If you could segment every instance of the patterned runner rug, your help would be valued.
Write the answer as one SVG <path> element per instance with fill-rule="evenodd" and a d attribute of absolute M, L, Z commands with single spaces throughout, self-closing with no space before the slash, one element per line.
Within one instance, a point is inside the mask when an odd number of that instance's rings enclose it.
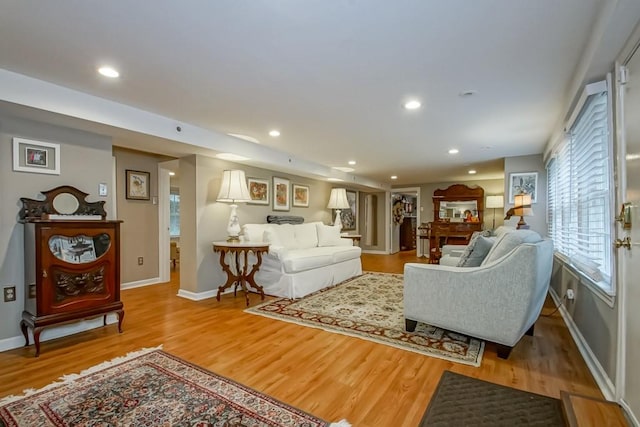
<path fill-rule="evenodd" d="M 80 374 L 63 377 L 61 382 L 52 384 L 37 391 L 29 391 L 22 397 L 11 396 L 0 400 L 0 426 L 65 426 L 88 425 L 133 426 L 170 426 L 174 425 L 248 427 L 304 427 L 329 426 L 327 422 L 228 379 L 215 374 L 157 349 L 146 349 L 89 369 Z M 350 426 L 343 421 L 330 426 Z"/>
<path fill-rule="evenodd" d="M 414 333 L 406 333 L 403 309 L 403 276 L 398 274 L 374 273 L 366 273 L 361 276 L 354 278 L 332 287 L 324 289 L 298 300 L 281 298 L 244 310 L 250 313 L 361 338 L 434 357 L 474 366 L 480 366 L 484 347 L 483 341 L 425 324 L 419 323 Z"/>
<path fill-rule="evenodd" d="M 486 427 L 540 426 L 549 427 L 565 427 L 560 400 L 545 396 L 519 390 L 454 373 L 450 371 L 445 371 L 442 376 L 421 423 L 418 427 L 456 427 L 463 426 Z"/>

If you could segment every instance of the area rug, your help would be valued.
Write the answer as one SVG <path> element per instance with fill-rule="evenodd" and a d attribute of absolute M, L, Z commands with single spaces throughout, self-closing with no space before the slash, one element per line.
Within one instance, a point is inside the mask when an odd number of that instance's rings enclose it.
<path fill-rule="evenodd" d="M 351 279 L 335 286 L 324 289 L 298 300 L 283 298 L 273 300 L 245 310 L 246 312 L 356 337 L 438 358 L 474 366 L 480 366 L 484 347 L 483 341 L 436 327 L 420 323 L 414 332 L 406 333 L 403 308 L 403 276 L 398 274 L 376 273 L 365 273 L 364 275 Z"/>
<path fill-rule="evenodd" d="M 457 374 L 446 370 L 442 376 L 419 427 L 448 427 L 471 426 L 511 427 L 516 426 L 565 427 L 560 400 L 503 386 Z"/>
<path fill-rule="evenodd" d="M 159 349 L 147 349 L 91 368 L 79 374 L 63 377 L 60 382 L 49 385 L 38 391 L 30 390 L 20 397 L 13 396 L 0 400 L 0 426 L 75 426 L 79 425 L 142 426 L 178 426 L 262 427 L 273 426 L 304 427 L 329 426 L 327 422 L 235 382 L 182 360 Z M 350 426 L 344 421 L 330 426 Z"/>

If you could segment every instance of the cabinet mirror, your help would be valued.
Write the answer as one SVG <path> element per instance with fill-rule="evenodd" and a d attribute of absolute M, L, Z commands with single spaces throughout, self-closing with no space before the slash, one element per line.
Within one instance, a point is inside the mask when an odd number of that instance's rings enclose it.
<path fill-rule="evenodd" d="M 107 252 L 111 244 L 110 235 L 103 233 L 96 236 L 79 235 L 71 236 L 53 235 L 48 242 L 50 251 L 55 257 L 65 262 L 75 264 L 82 264 L 92 262 L 99 258 Z"/>

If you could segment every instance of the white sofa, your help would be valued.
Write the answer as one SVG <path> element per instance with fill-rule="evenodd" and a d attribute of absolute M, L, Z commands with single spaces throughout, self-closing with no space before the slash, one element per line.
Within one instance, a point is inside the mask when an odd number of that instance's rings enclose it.
<path fill-rule="evenodd" d="M 263 256 L 263 262 L 255 276 L 256 283 L 263 286 L 265 294 L 293 299 L 302 297 L 355 276 L 362 274 L 360 247 L 354 246 L 351 239 L 340 237 L 340 229 L 317 222 L 301 224 L 245 224 L 242 228 L 242 239 L 247 242 L 265 242 L 270 244 L 269 253 Z"/>

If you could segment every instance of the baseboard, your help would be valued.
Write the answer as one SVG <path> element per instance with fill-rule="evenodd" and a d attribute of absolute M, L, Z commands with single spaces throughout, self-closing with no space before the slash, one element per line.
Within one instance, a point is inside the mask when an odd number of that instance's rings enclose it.
<path fill-rule="evenodd" d="M 617 403 L 619 403 L 623 410 L 624 410 L 628 420 L 632 425 L 634 427 L 640 427 L 640 423 L 638 419 L 636 418 L 628 404 L 624 399 L 622 399 Z"/>
<path fill-rule="evenodd" d="M 103 327 L 103 317 L 101 315 L 95 318 L 57 326 L 48 327 L 43 330 L 40 336 L 40 342 L 46 341 L 101 327 Z M 0 352 L 17 348 L 23 347 L 25 343 L 24 337 L 21 335 L 0 340 Z M 118 319 L 116 314 L 107 314 L 107 325 L 117 323 Z M 32 346 L 34 342 L 32 332 L 33 331 L 29 330 L 29 339 Z"/>
<path fill-rule="evenodd" d="M 610 401 L 616 401 L 615 394 L 615 387 L 602 366 L 589 346 L 587 342 L 564 305 L 561 305 L 561 300 L 553 288 L 549 288 L 549 292 L 556 305 L 560 307 L 559 311 L 572 337 L 589 369 L 605 398 Z"/>
<path fill-rule="evenodd" d="M 360 252 L 368 254 L 375 254 L 386 255 L 390 254 L 386 251 L 376 250 L 363 250 Z"/>
<path fill-rule="evenodd" d="M 131 282 L 121 284 L 121 290 L 131 289 L 160 283 L 160 277 L 157 277 L 153 278 L 147 279 Z"/>
<path fill-rule="evenodd" d="M 203 292 L 197 292 L 199 293 L 188 291 L 181 288 L 178 292 L 177 296 L 191 300 L 195 301 L 199 301 L 210 298 L 213 298 L 217 296 L 217 289 Z M 228 288 L 230 289 L 223 293 L 228 293 L 232 288 Z"/>

